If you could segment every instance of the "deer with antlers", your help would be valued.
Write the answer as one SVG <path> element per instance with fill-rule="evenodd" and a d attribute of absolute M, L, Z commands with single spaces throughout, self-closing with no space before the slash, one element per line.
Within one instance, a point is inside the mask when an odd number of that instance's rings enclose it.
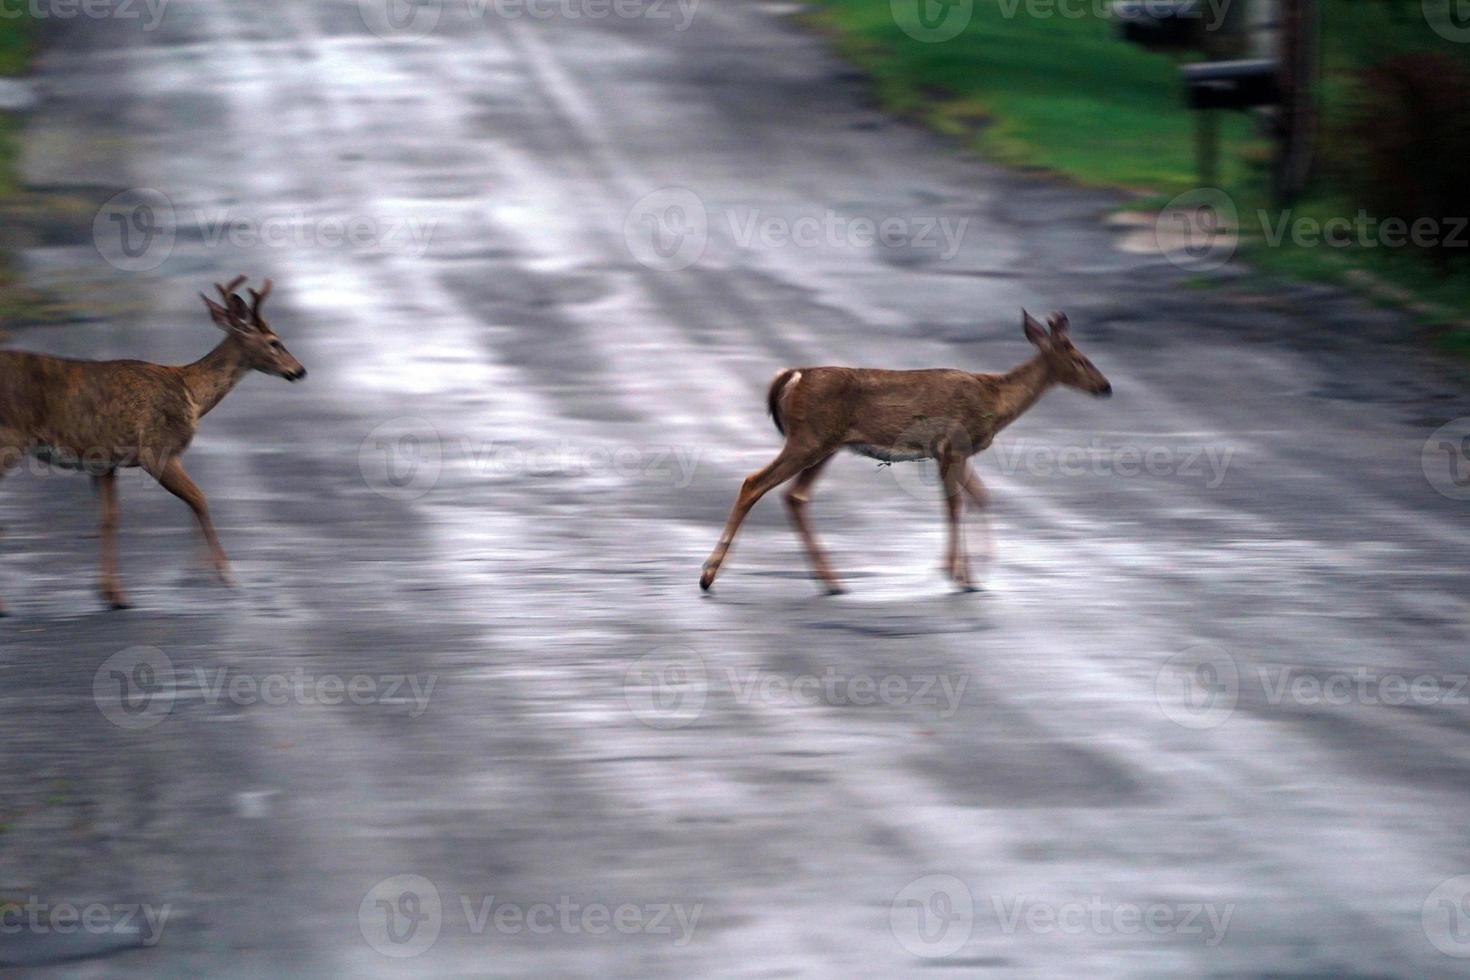
<path fill-rule="evenodd" d="M 834 367 L 787 369 L 777 374 L 768 391 L 768 408 L 777 428 L 787 439 L 777 459 L 745 479 L 720 539 L 702 569 L 700 586 L 708 591 L 717 576 L 739 527 L 755 503 L 768 492 L 795 477 L 785 496 L 788 512 L 816 574 L 834 595 L 844 590 L 807 524 L 805 510 L 813 484 L 833 455 L 842 447 L 887 463 L 935 459 L 939 467 L 950 533 L 944 569 L 960 588 L 970 589 L 970 567 L 961 534 L 962 492 L 981 510 L 986 506 L 987 492 L 969 465 L 968 458 L 988 448 L 998 433 L 1025 412 L 1053 385 L 1059 384 L 1105 398 L 1112 394 L 1110 381 L 1072 344 L 1067 316 L 1057 312 L 1048 317 L 1049 331 L 1022 309 L 1023 333 L 1038 350 L 1032 358 L 1003 374 L 979 374 L 949 369 L 899 371 Z"/>
<path fill-rule="evenodd" d="M 185 472 L 181 458 L 193 439 L 199 423 L 251 370 L 296 382 L 307 376 L 306 369 L 290 354 L 261 314 L 273 284 L 267 279 L 260 290 L 250 289 L 250 304 L 235 292 L 246 279 L 242 274 L 226 285 L 216 284 L 222 303 L 201 295 L 213 321 L 226 337 L 202 360 L 183 366 L 166 366 L 133 360 L 90 362 L 17 351 L 0 351 L 0 477 L 26 457 L 91 475 L 99 493 L 101 509 L 101 594 L 113 609 L 128 607 L 118 580 L 116 538 L 118 519 L 116 476 L 118 469 L 141 468 L 192 509 L 208 547 L 213 570 L 223 583 L 231 583 L 228 562 L 219 543 L 204 495 Z"/>

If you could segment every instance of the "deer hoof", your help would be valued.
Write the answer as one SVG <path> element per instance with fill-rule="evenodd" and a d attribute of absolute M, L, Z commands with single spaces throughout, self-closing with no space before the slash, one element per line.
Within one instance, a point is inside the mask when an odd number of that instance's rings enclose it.
<path fill-rule="evenodd" d="M 830 596 L 846 595 L 848 591 L 846 587 L 839 583 L 827 583 L 827 594 Z"/>
<path fill-rule="evenodd" d="M 131 603 L 126 600 L 120 593 L 110 592 L 104 594 L 104 598 L 108 605 L 109 609 L 116 611 L 126 610 L 131 608 Z"/>
<path fill-rule="evenodd" d="M 708 591 L 712 585 L 719 568 L 719 566 L 711 563 L 706 563 L 702 570 L 700 581 L 701 590 Z"/>

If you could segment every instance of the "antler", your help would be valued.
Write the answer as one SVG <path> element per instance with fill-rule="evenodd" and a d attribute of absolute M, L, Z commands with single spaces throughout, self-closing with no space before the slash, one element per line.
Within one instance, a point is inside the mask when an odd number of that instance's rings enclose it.
<path fill-rule="evenodd" d="M 220 293 L 228 308 L 235 291 L 248 277 L 242 274 L 231 280 L 228 285 L 223 285 L 216 283 L 216 288 Z"/>
<path fill-rule="evenodd" d="M 269 278 L 264 281 L 262 289 L 258 291 L 253 288 L 248 290 L 252 298 L 252 317 L 257 320 L 260 318 L 260 309 L 264 301 L 269 295 L 273 286 L 273 281 Z"/>

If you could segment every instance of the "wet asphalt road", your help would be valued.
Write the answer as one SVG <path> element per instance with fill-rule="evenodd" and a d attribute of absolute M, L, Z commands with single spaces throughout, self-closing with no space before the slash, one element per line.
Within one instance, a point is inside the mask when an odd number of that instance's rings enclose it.
<path fill-rule="evenodd" d="M 120 259 L 119 227 L 26 252 L 32 279 L 91 297 L 106 316 L 63 330 L 17 330 L 15 346 L 83 356 L 191 360 L 216 340 L 194 292 L 239 271 L 277 279 L 272 323 L 312 372 L 305 386 L 252 376 L 205 422 L 188 464 L 211 501 L 240 586 L 209 584 L 186 509 L 135 472 L 122 481 L 124 572 L 136 610 L 106 614 L 93 593 L 95 509 L 84 479 L 20 473 L 0 489 L 0 589 L 17 615 L 0 625 L 0 899 L 79 907 L 168 909 L 158 944 L 54 967 L 45 962 L 135 940 L 33 927 L 0 936 L 0 961 L 56 976 L 1448 976 L 1466 973 L 1465 881 L 1469 869 L 1470 721 L 1465 691 L 1467 504 L 1433 489 L 1420 454 L 1435 427 L 1470 413 L 1462 376 L 1425 354 L 1402 319 L 1317 288 L 1259 290 L 1226 269 L 1205 278 L 1121 249 L 1101 220 L 1116 200 L 980 165 L 868 108 L 862 84 L 773 6 L 717 0 L 621 18 L 510 17 L 449 6 L 426 38 L 377 37 L 352 3 L 177 1 L 154 31 L 113 19 L 65 24 L 40 65 L 46 108 L 33 120 L 28 168 L 35 184 L 101 199 L 129 188 L 155 188 L 178 235 Z M 978 463 L 993 494 L 996 554 L 978 594 L 952 595 L 940 575 L 942 508 L 927 469 L 841 457 L 818 486 L 812 516 L 852 594 L 819 596 L 775 497 L 758 505 L 710 597 L 695 582 L 740 480 L 779 448 L 762 397 L 778 367 L 822 363 L 1005 369 L 1027 355 L 1016 309 L 1067 309 L 1078 341 L 1118 391 L 1108 403 L 1053 391 Z M 863 241 L 857 218 L 897 220 L 886 244 Z M 333 219 L 358 222 L 361 241 L 332 242 Z"/>

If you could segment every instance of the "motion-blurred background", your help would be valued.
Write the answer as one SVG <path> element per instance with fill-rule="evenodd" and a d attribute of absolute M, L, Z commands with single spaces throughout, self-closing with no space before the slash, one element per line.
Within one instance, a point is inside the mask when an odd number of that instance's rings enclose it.
<path fill-rule="evenodd" d="M 219 341 L 196 294 L 241 273 L 275 280 L 270 323 L 311 372 L 302 386 L 252 374 L 204 422 L 189 457 L 240 583 L 224 589 L 203 570 L 188 510 L 136 471 L 122 475 L 122 564 L 134 609 L 109 613 L 97 597 L 97 508 L 86 479 L 27 460 L 0 487 L 0 833 L 0 964 L 6 976 L 868 976 L 1463 976 L 1470 956 L 1466 569 L 1470 404 L 1466 391 L 1470 14 L 1455 0 L 1139 0 L 821 0 L 815 4 L 706 0 L 0 0 L 0 320 L 7 349 L 185 364 Z M 1029 357 L 1020 307 L 1067 311 L 1077 345 L 1113 383 L 1109 402 L 1053 390 L 975 461 L 993 502 L 965 519 L 983 587 L 957 593 L 940 572 L 945 512 L 933 466 L 841 456 L 817 484 L 809 513 L 850 594 L 821 594 L 775 493 L 757 505 L 712 593 L 695 581 L 743 478 L 780 449 L 764 400 L 776 370 L 825 364 L 1004 371 Z"/>

